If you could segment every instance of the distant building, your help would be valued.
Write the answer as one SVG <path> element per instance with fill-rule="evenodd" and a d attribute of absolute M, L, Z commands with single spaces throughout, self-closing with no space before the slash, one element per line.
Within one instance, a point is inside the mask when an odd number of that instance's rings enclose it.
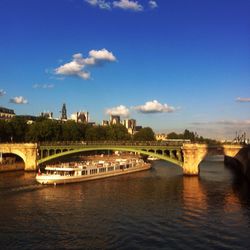
<path fill-rule="evenodd" d="M 107 120 L 103 120 L 102 122 L 102 126 L 108 126 L 109 125 L 109 121 Z"/>
<path fill-rule="evenodd" d="M 18 115 L 15 117 L 19 117 L 25 120 L 26 120 L 26 121 L 28 125 L 32 124 L 37 120 L 37 116 L 29 115 Z"/>
<path fill-rule="evenodd" d="M 156 134 L 156 139 L 157 141 L 162 140 L 162 141 L 167 140 L 167 135 L 163 133 L 159 134 Z"/>
<path fill-rule="evenodd" d="M 66 121 L 67 119 L 67 115 L 66 104 L 64 103 L 62 107 L 61 116 L 61 120 Z"/>
<path fill-rule="evenodd" d="M 53 112 L 42 112 L 40 116 L 48 119 L 53 119 Z"/>
<path fill-rule="evenodd" d="M 80 123 L 88 124 L 89 122 L 89 113 L 87 112 L 77 112 L 71 115 L 71 120 L 72 118 L 75 122 Z"/>
<path fill-rule="evenodd" d="M 120 124 L 121 120 L 120 121 L 120 116 L 116 115 L 111 115 L 110 118 L 110 125 L 113 125 Z"/>
<path fill-rule="evenodd" d="M 136 120 L 134 119 L 128 119 L 123 121 L 123 125 L 127 128 L 129 134 L 134 134 L 136 126 Z"/>
<path fill-rule="evenodd" d="M 2 107 L 0 107 L 0 120 L 9 120 L 15 116 L 14 110 Z"/>

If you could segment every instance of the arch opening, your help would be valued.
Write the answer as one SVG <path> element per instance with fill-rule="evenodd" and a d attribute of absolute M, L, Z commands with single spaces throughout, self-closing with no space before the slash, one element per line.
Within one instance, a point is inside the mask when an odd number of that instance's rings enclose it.
<path fill-rule="evenodd" d="M 170 156 L 170 151 L 168 150 L 164 150 L 164 155 L 168 156 L 169 158 Z"/>
<path fill-rule="evenodd" d="M 213 152 L 209 152 L 209 153 L 205 155 L 199 163 L 198 165 L 199 173 L 202 173 L 206 175 L 206 176 L 210 176 L 214 175 L 219 176 L 215 178 L 221 178 L 222 174 L 220 173 L 223 173 L 223 175 L 227 175 L 229 171 L 225 170 L 224 157 L 224 155 L 219 153 Z"/>
<path fill-rule="evenodd" d="M 23 170 L 24 170 L 25 166 L 25 163 L 23 158 L 17 154 L 13 153 L 2 153 L 0 156 L 0 172 L 12 171 Z"/>
<path fill-rule="evenodd" d="M 156 153 L 162 155 L 163 153 L 163 151 L 161 150 L 156 150 Z"/>
<path fill-rule="evenodd" d="M 52 160 L 60 157 L 77 153 L 82 152 L 96 152 L 94 153 L 104 150 L 122 151 L 126 152 L 133 152 L 137 154 L 141 154 L 143 157 L 146 156 L 151 156 L 165 161 L 170 162 L 174 164 L 182 167 L 183 166 L 183 162 L 179 161 L 178 159 L 174 159 L 166 156 L 162 154 L 157 154 L 154 152 L 144 151 L 143 148 L 138 148 L 120 147 L 114 147 L 112 146 L 108 147 L 93 147 L 85 148 L 87 147 L 75 149 L 71 151 L 66 150 L 62 150 L 62 152 L 61 153 L 50 156 L 48 156 L 37 161 L 39 165 Z"/>
<path fill-rule="evenodd" d="M 53 155 L 55 151 L 54 149 L 50 149 L 49 151 L 49 155 Z"/>

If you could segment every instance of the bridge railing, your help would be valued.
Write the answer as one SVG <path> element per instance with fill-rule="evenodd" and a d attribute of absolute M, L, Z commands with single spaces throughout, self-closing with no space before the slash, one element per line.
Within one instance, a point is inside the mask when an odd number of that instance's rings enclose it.
<path fill-rule="evenodd" d="M 181 141 L 134 141 L 65 141 L 45 142 L 41 142 L 37 144 L 40 146 L 82 146 L 87 145 L 89 146 L 94 145 L 102 145 L 125 146 L 182 146 L 184 142 L 185 143 L 190 143 L 190 141 L 183 141 L 185 140 Z"/>

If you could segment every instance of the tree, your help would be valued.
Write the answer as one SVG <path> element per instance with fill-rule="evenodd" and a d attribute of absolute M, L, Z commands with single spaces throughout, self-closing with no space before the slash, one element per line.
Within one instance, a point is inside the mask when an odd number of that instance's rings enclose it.
<path fill-rule="evenodd" d="M 105 129 L 100 126 L 95 126 L 97 127 L 92 126 L 88 126 L 86 130 L 86 136 L 85 134 L 86 140 L 90 141 L 105 140 L 106 138 L 106 133 Z"/>
<path fill-rule="evenodd" d="M 115 124 L 117 125 L 112 125 L 107 127 L 108 129 L 108 140 L 127 140 L 131 139 L 131 137 L 126 128 L 126 127 L 121 124 Z"/>
<path fill-rule="evenodd" d="M 8 122 L 3 120 L 0 120 L 0 142 L 6 142 L 10 140 L 11 133 L 10 129 L 8 125 Z"/>
<path fill-rule="evenodd" d="M 80 140 L 81 136 L 81 134 L 79 130 L 76 122 L 72 121 L 67 121 L 61 125 L 62 129 L 62 136 L 61 140 L 68 141 L 76 141 Z"/>
<path fill-rule="evenodd" d="M 133 139 L 137 141 L 154 141 L 155 139 L 155 135 L 153 131 L 150 127 L 146 127 L 144 128 L 143 128 L 139 131 L 133 136 Z"/>
<path fill-rule="evenodd" d="M 167 137 L 169 139 L 179 139 L 179 135 L 177 133 L 173 132 L 172 132 L 168 134 Z"/>
<path fill-rule="evenodd" d="M 16 116 L 17 117 L 12 118 L 8 124 L 8 125 L 10 132 L 11 141 L 16 142 L 21 142 L 25 141 L 26 134 L 28 131 L 28 126 L 27 121 L 25 118 Z"/>
<path fill-rule="evenodd" d="M 29 130 L 26 137 L 26 140 L 35 142 L 48 141 L 53 141 L 62 140 L 61 125 L 59 122 L 47 119 L 46 119 L 39 122 L 36 122 L 30 125 L 29 126 Z"/>

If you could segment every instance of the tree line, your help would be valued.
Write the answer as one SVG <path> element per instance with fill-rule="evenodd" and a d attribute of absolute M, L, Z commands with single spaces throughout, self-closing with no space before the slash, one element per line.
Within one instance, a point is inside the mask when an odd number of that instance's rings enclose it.
<path fill-rule="evenodd" d="M 57 141 L 122 141 L 128 140 L 141 141 L 155 141 L 155 135 L 153 131 L 150 127 L 143 128 L 133 135 L 129 134 L 125 126 L 120 124 L 105 126 L 77 123 L 71 120 L 64 122 L 57 120 L 52 120 L 40 117 L 36 119 L 33 123 L 29 124 L 27 118 L 21 116 L 17 116 L 8 121 L 0 120 L 0 142 L 34 142 Z M 215 140 L 204 138 L 196 133 L 186 129 L 183 133 L 178 134 L 174 132 L 169 133 L 167 136 L 168 139 L 181 139 L 185 140 L 188 139 L 192 142 L 197 142 L 210 144 L 216 142 Z"/>
<path fill-rule="evenodd" d="M 192 142 L 196 142 L 208 144 L 219 143 L 216 140 L 202 137 L 203 136 L 200 136 L 195 132 L 190 131 L 186 129 L 185 129 L 183 133 L 178 134 L 174 132 L 169 133 L 167 136 L 168 139 L 178 139 L 187 140 L 187 139 L 191 141 Z"/>
<path fill-rule="evenodd" d="M 26 118 L 17 116 L 8 121 L 0 120 L 0 142 L 33 142 L 56 141 L 84 141 L 82 140 L 91 141 L 110 140 L 114 141 L 125 140 L 147 141 L 151 141 L 155 140 L 155 135 L 152 129 L 148 127 L 142 129 L 133 136 L 129 134 L 125 126 L 121 124 L 106 126 L 101 126 L 99 125 L 95 126 L 87 124 L 79 123 L 70 120 L 65 122 L 43 118 L 37 118 L 37 120 L 31 124 L 28 124 Z"/>

